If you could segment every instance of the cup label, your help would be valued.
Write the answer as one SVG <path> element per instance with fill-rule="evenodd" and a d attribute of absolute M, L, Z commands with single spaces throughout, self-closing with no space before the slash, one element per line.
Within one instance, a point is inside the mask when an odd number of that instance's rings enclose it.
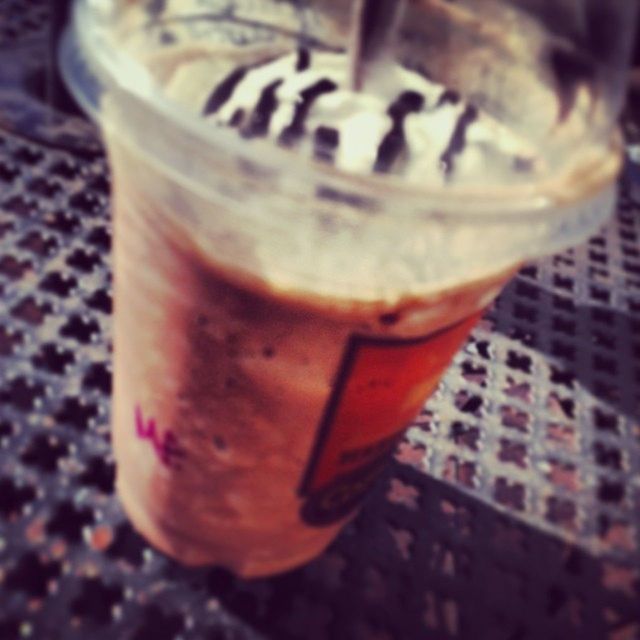
<path fill-rule="evenodd" d="M 419 412 L 425 400 L 436 388 L 442 375 L 460 346 L 482 314 L 478 313 L 456 324 L 425 337 L 409 339 L 354 335 L 349 340 L 321 421 L 309 464 L 298 492 L 305 498 L 301 512 L 302 520 L 313 526 L 326 526 L 339 521 L 357 507 L 385 465 L 407 426 Z"/>

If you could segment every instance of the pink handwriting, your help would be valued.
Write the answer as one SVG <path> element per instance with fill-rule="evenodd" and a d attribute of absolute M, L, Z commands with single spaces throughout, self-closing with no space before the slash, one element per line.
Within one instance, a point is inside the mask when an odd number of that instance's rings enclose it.
<path fill-rule="evenodd" d="M 157 428 L 155 419 L 151 418 L 145 421 L 140 406 L 136 406 L 135 412 L 136 432 L 140 439 L 151 441 L 155 452 L 161 463 L 170 468 L 180 468 L 179 462 L 185 455 L 185 451 L 181 448 L 175 435 L 172 431 L 166 431 L 163 436 Z"/>

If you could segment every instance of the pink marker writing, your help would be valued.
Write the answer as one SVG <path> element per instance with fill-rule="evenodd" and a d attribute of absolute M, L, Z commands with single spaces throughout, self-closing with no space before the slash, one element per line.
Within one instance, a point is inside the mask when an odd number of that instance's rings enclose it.
<path fill-rule="evenodd" d="M 173 432 L 169 430 L 162 435 L 157 427 L 155 419 L 151 418 L 145 421 L 140 405 L 135 407 L 135 419 L 137 436 L 141 439 L 150 441 L 159 460 L 167 467 L 180 469 L 179 461 L 185 457 L 185 452 L 180 446 L 177 438 Z"/>

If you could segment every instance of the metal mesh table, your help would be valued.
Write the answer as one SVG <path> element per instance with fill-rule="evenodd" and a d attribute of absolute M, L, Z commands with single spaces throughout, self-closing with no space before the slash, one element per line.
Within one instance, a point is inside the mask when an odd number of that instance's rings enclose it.
<path fill-rule="evenodd" d="M 581 638 L 630 640 L 640 635 L 640 204 L 623 185 L 618 211 L 610 225 L 585 245 L 523 269 L 473 333 L 439 389 L 402 442 L 389 469 L 360 515 L 321 558 L 302 569 L 271 579 L 245 582 L 219 569 L 185 569 L 150 548 L 129 526 L 113 493 L 114 466 L 109 443 L 111 277 L 108 168 L 92 128 L 78 117 L 44 111 L 38 94 L 24 78 L 35 72 L 47 16 L 47 4 L 0 1 L 0 120 L 6 128 L 0 132 L 0 637 L 155 639 L 329 638 L 363 640 L 474 638 L 522 640 Z"/>

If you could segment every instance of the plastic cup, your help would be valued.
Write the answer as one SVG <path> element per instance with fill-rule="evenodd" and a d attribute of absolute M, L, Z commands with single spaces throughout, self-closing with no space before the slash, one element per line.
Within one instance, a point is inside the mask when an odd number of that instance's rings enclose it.
<path fill-rule="evenodd" d="M 183 61 L 214 56 L 250 59 L 264 54 L 265 47 L 344 48 L 348 39 L 349 2 L 288 3 L 263 1 L 221 2 L 115 3 L 79 0 L 61 54 L 64 74 L 75 95 L 103 126 L 113 177 L 115 294 L 113 442 L 117 460 L 117 492 L 134 526 L 158 548 L 188 565 L 219 564 L 243 576 L 269 575 L 302 564 L 321 552 L 356 513 L 364 496 L 476 321 L 523 262 L 583 241 L 607 219 L 612 207 L 622 148 L 615 124 L 623 93 L 634 2 L 594 2 L 410 2 L 392 54 L 400 63 L 430 74 L 535 143 L 549 170 L 539 179 L 482 180 L 475 184 L 428 186 L 407 182 L 400 176 L 352 175 L 262 140 L 246 140 L 229 129 L 214 128 L 166 97 L 162 86 Z"/>

